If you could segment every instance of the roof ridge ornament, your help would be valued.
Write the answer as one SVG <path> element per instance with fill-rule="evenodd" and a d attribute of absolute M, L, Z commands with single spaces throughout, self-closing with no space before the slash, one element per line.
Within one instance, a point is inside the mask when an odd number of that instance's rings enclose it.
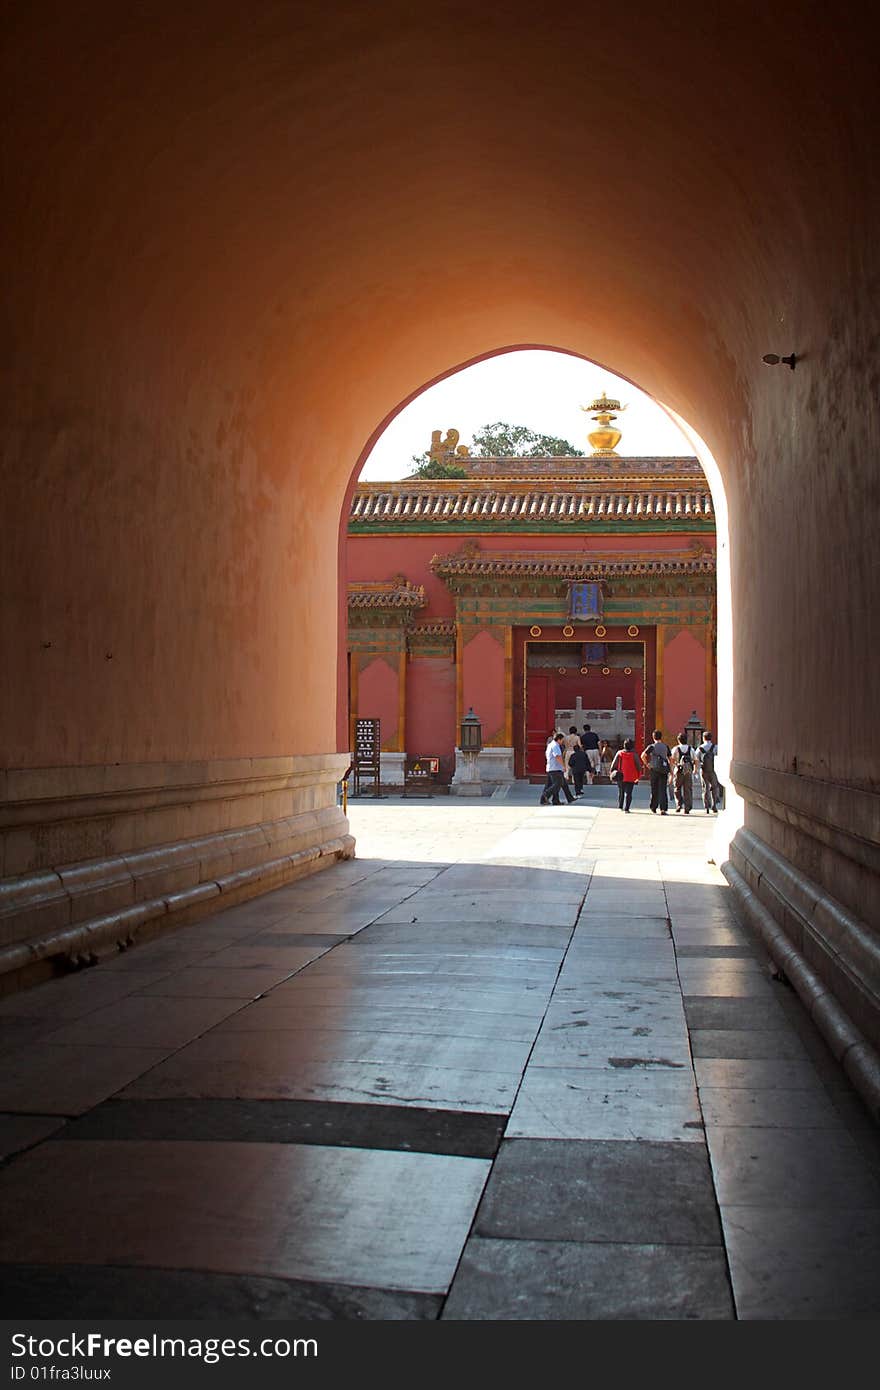
<path fill-rule="evenodd" d="M 429 455 L 431 461 L 443 464 L 448 464 L 470 456 L 470 447 L 459 444 L 460 434 L 458 430 L 450 427 L 447 431 L 445 438 L 441 439 L 442 430 L 432 431 Z"/>
<path fill-rule="evenodd" d="M 579 407 L 594 419 L 599 427 L 588 434 L 588 439 L 593 448 L 593 456 L 617 457 L 616 448 L 622 437 L 621 432 L 612 423 L 616 418 L 616 412 L 621 412 L 628 407 L 616 399 L 608 397 L 604 388 L 601 396 L 594 399 L 589 407 Z"/>

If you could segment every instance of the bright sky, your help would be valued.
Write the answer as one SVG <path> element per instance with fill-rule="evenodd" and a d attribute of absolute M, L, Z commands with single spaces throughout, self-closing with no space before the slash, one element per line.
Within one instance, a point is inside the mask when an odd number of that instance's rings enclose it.
<path fill-rule="evenodd" d="M 628 407 L 615 421 L 623 436 L 617 451 L 621 456 L 691 456 L 693 449 L 662 409 L 645 394 L 601 367 L 564 354 L 537 350 L 513 352 L 491 358 L 451 376 L 421 394 L 395 417 L 375 446 L 361 473 L 361 480 L 394 480 L 405 476 L 413 470 L 412 456 L 429 448 L 433 429 L 459 429 L 461 444 L 472 445 L 472 432 L 494 422 L 528 426 L 534 431 L 567 439 L 574 447 L 589 452 L 586 434 L 596 426 L 578 407 L 588 405 L 604 390 Z"/>

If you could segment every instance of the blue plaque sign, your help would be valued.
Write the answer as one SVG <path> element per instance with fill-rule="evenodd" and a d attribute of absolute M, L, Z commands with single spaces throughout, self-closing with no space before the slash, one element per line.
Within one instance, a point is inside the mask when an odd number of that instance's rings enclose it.
<path fill-rule="evenodd" d="M 577 582 L 570 585 L 569 616 L 574 619 L 587 620 L 602 618 L 602 601 L 601 584 L 594 582 Z"/>

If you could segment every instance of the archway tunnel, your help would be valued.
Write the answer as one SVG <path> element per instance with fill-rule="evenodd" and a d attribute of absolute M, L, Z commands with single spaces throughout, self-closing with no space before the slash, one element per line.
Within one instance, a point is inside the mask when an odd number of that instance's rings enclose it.
<path fill-rule="evenodd" d="M 804 4 L 742 5 L 710 15 L 634 2 L 615 8 L 513 5 L 481 12 L 453 2 L 421 11 L 397 0 L 378 6 L 337 3 L 309 14 L 276 4 L 165 7 L 162 18 L 101 5 L 18 10 L 5 49 L 8 267 L 4 432 L 2 978 L 7 989 L 156 924 L 264 890 L 353 847 L 334 790 L 346 760 L 339 531 L 363 451 L 404 400 L 456 366 L 512 344 L 547 344 L 609 364 L 690 423 L 720 467 L 729 510 L 732 607 L 732 777 L 745 809 L 730 855 L 732 883 L 869 1098 L 880 1098 L 876 694 L 870 615 L 877 596 L 877 168 L 864 134 L 876 96 L 865 17 Z M 794 369 L 762 359 L 795 353 Z"/>

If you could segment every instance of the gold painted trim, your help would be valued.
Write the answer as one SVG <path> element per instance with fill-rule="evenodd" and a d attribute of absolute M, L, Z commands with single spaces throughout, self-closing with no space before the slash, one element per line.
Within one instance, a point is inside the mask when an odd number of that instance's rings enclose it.
<path fill-rule="evenodd" d="M 572 638 L 574 635 L 574 627 L 568 624 L 562 628 L 563 636 L 567 638 Z"/>
<path fill-rule="evenodd" d="M 595 635 L 597 638 L 601 638 L 605 637 L 607 633 L 607 629 L 604 625 L 600 624 L 595 627 Z"/>
<path fill-rule="evenodd" d="M 534 625 L 529 628 L 530 635 L 534 638 L 539 638 L 542 634 L 542 629 L 539 625 Z"/>
<path fill-rule="evenodd" d="M 627 629 L 627 634 L 632 637 L 635 637 L 639 635 L 639 627 L 636 625 L 630 625 Z"/>

